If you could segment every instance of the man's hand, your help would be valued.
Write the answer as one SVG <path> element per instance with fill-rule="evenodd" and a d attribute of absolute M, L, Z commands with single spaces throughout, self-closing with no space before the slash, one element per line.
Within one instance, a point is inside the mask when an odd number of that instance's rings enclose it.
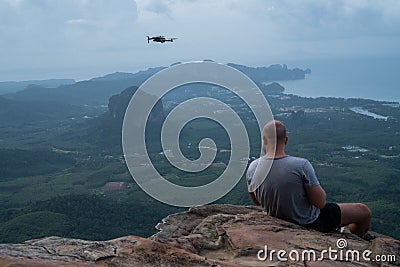
<path fill-rule="evenodd" d="M 255 195 L 254 192 L 248 192 L 250 196 L 250 197 L 255 205 L 259 206 L 260 204 Z"/>
<path fill-rule="evenodd" d="M 307 187 L 306 188 L 307 195 L 308 197 L 310 202 L 315 206 L 320 209 L 324 208 L 326 203 L 326 194 L 322 187 L 319 185 L 315 185 L 317 186 Z"/>

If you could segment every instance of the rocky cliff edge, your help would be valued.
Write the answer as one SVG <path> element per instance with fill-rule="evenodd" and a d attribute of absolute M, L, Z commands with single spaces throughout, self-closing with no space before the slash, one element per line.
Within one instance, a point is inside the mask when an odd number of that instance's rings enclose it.
<path fill-rule="evenodd" d="M 315 231 L 307 230 L 299 226 L 268 216 L 256 207 L 215 204 L 190 208 L 187 212 L 170 215 L 157 225 L 158 233 L 149 238 L 143 238 L 135 236 L 128 236 L 106 241 L 89 241 L 56 237 L 50 237 L 27 241 L 21 244 L 0 244 L 0 266 L 100 266 L 139 266 L 143 267 L 154 266 L 176 267 L 185 266 L 231 267 L 250 266 L 400 266 L 400 241 L 381 235 L 371 241 L 365 241 L 347 232 L 323 234 Z"/>

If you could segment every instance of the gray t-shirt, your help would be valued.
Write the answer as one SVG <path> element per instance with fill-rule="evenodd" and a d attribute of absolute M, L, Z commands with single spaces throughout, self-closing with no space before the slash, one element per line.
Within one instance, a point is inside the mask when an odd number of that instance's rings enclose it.
<path fill-rule="evenodd" d="M 265 156 L 251 162 L 247 171 L 247 181 L 250 189 L 252 181 L 259 180 L 257 187 L 254 191 L 255 196 L 267 213 L 272 216 L 299 224 L 306 224 L 314 222 L 319 216 L 320 210 L 310 203 L 306 193 L 305 188 L 320 185 L 311 163 L 307 160 L 299 157 L 287 156 L 274 159 L 270 159 Z M 267 165 L 273 160 L 269 173 L 256 171 L 258 165 Z"/>

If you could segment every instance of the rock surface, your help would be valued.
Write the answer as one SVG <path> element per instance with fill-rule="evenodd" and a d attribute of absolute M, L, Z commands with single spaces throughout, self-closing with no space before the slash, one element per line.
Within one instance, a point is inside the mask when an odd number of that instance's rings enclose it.
<path fill-rule="evenodd" d="M 151 266 L 177 267 L 182 266 L 236 267 L 245 266 L 400 266 L 400 241 L 384 236 L 380 236 L 370 242 L 361 239 L 347 232 L 324 234 L 314 231 L 310 231 L 296 225 L 268 216 L 257 207 L 226 205 L 211 205 L 194 207 L 185 212 L 171 215 L 164 219 L 156 228 L 161 231 L 148 239 L 134 236 L 128 236 L 106 241 L 90 241 L 53 237 L 27 241 L 21 244 L 0 244 L 0 266 L 141 266 L 146 267 Z M 365 250 L 364 256 L 374 260 L 376 255 L 384 255 L 386 262 L 369 261 L 362 258 Z M 278 250 L 284 250 L 286 254 L 278 254 Z M 361 260 L 357 261 L 357 252 Z M 328 254 L 330 247 L 332 255 Z M 316 257 L 313 261 L 313 251 Z M 336 256 L 337 260 L 330 260 Z M 323 250 L 329 250 L 323 254 Z"/>

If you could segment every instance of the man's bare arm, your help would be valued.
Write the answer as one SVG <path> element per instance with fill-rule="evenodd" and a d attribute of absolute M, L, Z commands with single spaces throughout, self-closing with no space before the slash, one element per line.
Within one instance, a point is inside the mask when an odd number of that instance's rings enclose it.
<path fill-rule="evenodd" d="M 326 194 L 322 187 L 319 185 L 315 185 L 317 186 L 307 187 L 306 188 L 307 195 L 311 203 L 312 204 L 318 208 L 321 209 L 325 207 L 326 201 Z"/>
<path fill-rule="evenodd" d="M 260 204 L 256 197 L 255 196 L 254 192 L 248 192 L 250 196 L 250 197 L 255 205 L 259 206 Z"/>

